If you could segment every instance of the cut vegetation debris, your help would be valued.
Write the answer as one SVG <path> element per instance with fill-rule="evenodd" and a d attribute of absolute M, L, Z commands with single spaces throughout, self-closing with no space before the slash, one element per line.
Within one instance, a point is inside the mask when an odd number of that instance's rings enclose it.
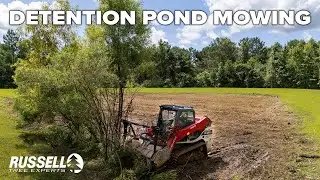
<path fill-rule="evenodd" d="M 199 115 L 206 114 L 213 120 L 215 134 L 213 146 L 217 150 L 212 153 L 212 157 L 206 162 L 187 165 L 187 167 L 180 169 L 179 174 L 181 178 L 197 177 L 201 174 L 207 174 L 202 177 L 211 178 L 216 177 L 224 179 L 233 177 L 252 178 L 265 178 L 269 177 L 290 179 L 311 178 L 315 179 L 319 177 L 320 161 L 316 158 L 301 157 L 302 154 L 307 154 L 311 157 L 319 155 L 319 135 L 316 130 L 318 122 L 316 118 L 319 112 L 312 106 L 319 106 L 320 100 L 316 101 L 320 96 L 320 91 L 280 89 L 233 89 L 191 88 L 189 89 L 142 89 L 142 92 L 148 92 L 149 94 L 144 93 L 137 96 L 135 100 L 136 105 L 133 116 L 137 117 L 144 121 L 149 121 L 155 118 L 153 114 L 147 114 L 150 112 L 154 112 L 156 105 L 169 103 L 186 104 L 193 106 Z M 298 116 L 292 113 L 292 110 L 297 113 Z M 302 117 L 304 121 L 298 119 Z M 290 104 L 289 108 L 286 104 Z"/>

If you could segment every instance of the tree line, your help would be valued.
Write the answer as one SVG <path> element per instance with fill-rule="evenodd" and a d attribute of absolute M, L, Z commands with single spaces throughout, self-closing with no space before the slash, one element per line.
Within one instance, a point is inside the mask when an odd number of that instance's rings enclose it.
<path fill-rule="evenodd" d="M 129 83 L 139 86 L 150 87 L 237 87 L 260 88 L 264 87 L 273 88 L 295 88 L 316 89 L 320 88 L 320 43 L 311 38 L 309 41 L 299 40 L 292 40 L 283 45 L 277 42 L 268 47 L 259 37 L 252 38 L 243 38 L 237 43 L 233 42 L 228 38 L 217 38 L 201 50 L 197 50 L 192 48 L 186 49 L 170 45 L 168 42 L 161 41 L 157 44 L 147 46 L 143 51 L 143 56 L 140 56 L 142 63 L 136 69 L 130 78 Z M 18 33 L 10 29 L 3 38 L 5 42 L 0 45 L 0 88 L 12 88 L 17 86 L 13 83 L 14 65 L 19 58 L 23 59 L 26 53 L 26 49 Z"/>
<path fill-rule="evenodd" d="M 299 40 L 292 40 L 283 45 L 277 42 L 269 47 L 258 37 L 252 38 L 243 38 L 237 43 L 233 42 L 228 38 L 218 38 L 214 40 L 200 51 L 192 48 L 186 49 L 177 47 L 173 47 L 167 42 L 160 41 L 157 45 L 146 48 L 146 55 L 143 62 L 138 68 L 135 75 L 132 79 L 135 83 L 140 84 L 146 87 L 228 87 L 261 88 L 265 87 L 272 88 L 297 88 L 316 89 L 320 87 L 320 43 L 311 38 L 309 41 Z"/>

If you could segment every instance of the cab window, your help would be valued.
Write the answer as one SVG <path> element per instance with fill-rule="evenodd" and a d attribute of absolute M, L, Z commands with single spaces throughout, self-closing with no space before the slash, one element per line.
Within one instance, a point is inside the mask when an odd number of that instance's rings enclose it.
<path fill-rule="evenodd" d="M 186 127 L 194 123 L 194 115 L 193 111 L 184 111 L 183 113 L 182 111 L 178 119 L 177 125 L 181 127 L 182 128 Z"/>
<path fill-rule="evenodd" d="M 162 117 L 162 124 L 165 126 L 172 126 L 174 122 L 177 112 L 176 111 L 168 110 L 163 110 L 161 115 Z"/>

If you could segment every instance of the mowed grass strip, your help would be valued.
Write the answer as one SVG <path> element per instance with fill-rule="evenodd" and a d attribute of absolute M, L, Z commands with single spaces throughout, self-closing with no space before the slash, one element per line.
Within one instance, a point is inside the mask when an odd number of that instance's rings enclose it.
<path fill-rule="evenodd" d="M 26 149 L 19 147 L 22 143 L 19 137 L 20 131 L 16 129 L 17 122 L 17 118 L 12 109 L 14 93 L 14 90 L 0 90 L 0 179 L 21 179 L 22 177 L 15 173 L 9 171 L 9 165 L 11 156 L 28 155 Z"/>

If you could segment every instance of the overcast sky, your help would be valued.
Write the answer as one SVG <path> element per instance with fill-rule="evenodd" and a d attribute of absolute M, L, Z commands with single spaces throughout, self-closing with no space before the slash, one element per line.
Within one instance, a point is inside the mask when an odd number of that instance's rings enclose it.
<path fill-rule="evenodd" d="M 274 9 L 293 10 L 300 10 L 302 9 L 310 11 L 312 16 L 312 24 L 305 26 L 295 26 L 291 27 L 285 26 L 253 26 L 249 24 L 245 26 L 215 26 L 207 24 L 198 26 L 192 25 L 189 26 L 177 25 L 162 26 L 155 23 L 151 26 L 152 32 L 151 39 L 154 43 L 162 39 L 170 42 L 171 44 L 182 47 L 193 47 L 199 49 L 209 44 L 215 37 L 228 37 L 237 42 L 244 37 L 259 37 L 269 45 L 270 45 L 277 41 L 283 44 L 292 39 L 303 39 L 307 40 L 313 37 L 314 39 L 319 40 L 320 38 L 320 0 L 144 0 L 142 1 L 144 9 L 160 11 L 158 10 L 201 10 L 205 11 L 209 14 L 214 10 L 237 10 L 241 9 L 248 10 L 270 10 Z M 14 9 L 24 10 L 31 9 L 39 9 L 43 1 L 31 0 L 20 1 L 4 0 L 0 0 L 0 41 L 2 41 L 3 34 L 10 28 L 15 28 L 9 26 L 9 10 Z M 78 6 L 80 10 L 95 10 L 98 6 L 97 0 L 80 0 L 82 1 L 71 0 L 72 6 Z M 84 26 L 79 28 L 79 35 L 83 35 Z M 52 1 L 44 1 L 48 2 L 52 3 Z"/>

